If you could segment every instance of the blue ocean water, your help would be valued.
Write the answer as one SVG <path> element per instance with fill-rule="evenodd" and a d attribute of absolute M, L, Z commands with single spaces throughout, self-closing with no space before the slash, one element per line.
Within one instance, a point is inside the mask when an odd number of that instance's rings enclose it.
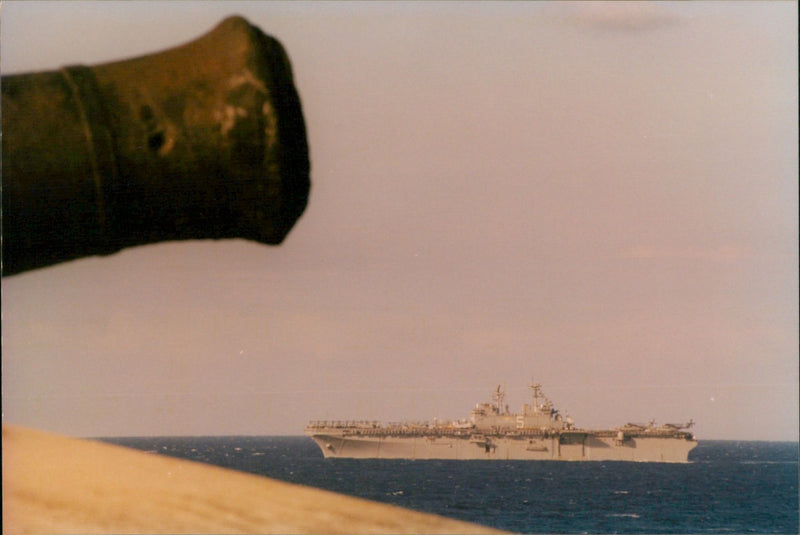
<path fill-rule="evenodd" d="M 523 533 L 798 533 L 798 443 L 700 441 L 687 464 L 663 464 L 618 462 L 438 461 L 324 459 L 318 447 L 307 437 L 150 437 L 142 438 L 112 438 L 103 440 L 135 448 L 207 463 L 392 504 Z"/>

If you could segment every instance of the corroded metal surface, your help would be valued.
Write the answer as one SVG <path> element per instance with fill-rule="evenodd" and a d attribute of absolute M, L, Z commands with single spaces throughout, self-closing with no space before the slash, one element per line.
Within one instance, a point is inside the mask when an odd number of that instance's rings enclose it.
<path fill-rule="evenodd" d="M 56 71 L 6 76 L 2 80 L 3 275 L 8 275 L 88 255 L 112 253 L 129 246 L 167 240 L 241 238 L 269 244 L 280 244 L 306 207 L 310 185 L 308 148 L 304 121 L 288 58 L 281 44 L 240 17 L 229 17 L 207 34 L 188 44 L 147 56 L 94 66 L 69 66 Z"/>

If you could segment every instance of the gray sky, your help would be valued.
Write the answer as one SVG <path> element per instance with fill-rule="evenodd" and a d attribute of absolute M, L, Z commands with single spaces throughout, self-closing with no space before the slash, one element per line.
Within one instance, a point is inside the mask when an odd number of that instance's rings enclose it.
<path fill-rule="evenodd" d="M 581 426 L 598 428 L 634 421 L 695 421 L 698 438 L 798 440 L 798 170 L 797 3 L 372 3 L 40 3 L 2 2 L 2 66 L 4 74 L 121 59 L 181 44 L 208 31 L 226 15 L 238 13 L 282 41 L 291 57 L 308 127 L 312 164 L 312 191 L 309 208 L 281 247 L 269 247 L 243 241 L 167 243 L 130 249 L 110 257 L 79 260 L 3 280 L 3 420 L 73 435 L 300 434 L 308 419 L 405 419 L 460 418 L 504 382 L 512 409 L 529 400 L 526 386 L 533 374 L 556 404 Z"/>

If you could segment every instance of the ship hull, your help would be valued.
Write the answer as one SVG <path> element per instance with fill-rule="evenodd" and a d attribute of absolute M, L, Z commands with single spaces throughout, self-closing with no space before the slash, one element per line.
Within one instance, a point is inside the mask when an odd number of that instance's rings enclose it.
<path fill-rule="evenodd" d="M 579 432 L 537 436 L 524 435 L 518 436 L 499 435 L 495 436 L 448 436 L 420 434 L 409 436 L 395 436 L 386 434 L 360 435 L 349 435 L 334 431 L 310 434 L 326 458 L 395 459 L 514 460 L 599 461 L 662 462 L 687 462 L 689 453 L 698 443 L 693 437 L 681 436 L 627 436 L 621 440 L 612 433 Z"/>

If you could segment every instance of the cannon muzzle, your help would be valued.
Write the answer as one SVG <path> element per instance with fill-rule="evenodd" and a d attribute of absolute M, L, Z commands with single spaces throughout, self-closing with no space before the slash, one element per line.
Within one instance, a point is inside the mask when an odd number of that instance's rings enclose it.
<path fill-rule="evenodd" d="M 229 17 L 205 35 L 185 45 L 143 57 L 92 66 L 68 66 L 56 71 L 3 76 L 2 83 L 2 253 L 4 276 L 84 256 L 109 254 L 130 246 L 169 240 L 242 238 L 268 244 L 280 244 L 304 210 L 310 189 L 308 148 L 303 114 L 287 56 L 281 44 L 240 17 Z"/>

